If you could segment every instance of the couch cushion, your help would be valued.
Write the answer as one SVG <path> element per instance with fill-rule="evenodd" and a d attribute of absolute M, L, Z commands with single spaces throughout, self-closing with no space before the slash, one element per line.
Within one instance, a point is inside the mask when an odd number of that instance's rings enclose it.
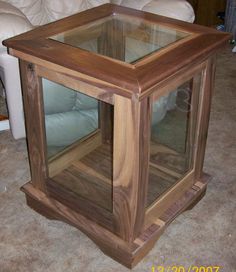
<path fill-rule="evenodd" d="M 30 22 L 34 25 L 41 25 L 49 22 L 49 20 L 48 16 L 45 12 L 43 8 L 44 2 L 44 0 L 4 0 L 4 2 L 7 2 L 21 10 L 26 16 Z"/>
<path fill-rule="evenodd" d="M 33 28 L 33 27 L 29 21 L 20 10 L 19 10 L 13 6 L 7 3 L 0 1 L 0 27 L 1 25 L 0 34 L 0 41 L 1 41 L 27 31 Z M 0 51 L 6 51 L 7 49 L 0 42 Z"/>
<path fill-rule="evenodd" d="M 47 142 L 48 146 L 66 147 L 97 129 L 98 125 L 98 114 L 97 110 L 91 110 L 89 111 L 79 111 L 81 112 L 76 111 L 66 112 L 57 114 L 47 115 L 45 119 Z"/>
<path fill-rule="evenodd" d="M 118 5 L 121 5 L 122 0 L 111 0 L 110 3 Z"/>
<path fill-rule="evenodd" d="M 138 0 L 140 1 L 132 0 L 122 0 L 120 3 L 120 5 L 127 7 L 134 8 L 132 9 L 143 10 L 141 9 L 151 1 L 149 0 Z"/>
<path fill-rule="evenodd" d="M 20 10 L 11 4 L 4 1 L 0 1 L 0 14 L 4 13 L 16 15 L 24 18 L 26 17 Z"/>
<path fill-rule="evenodd" d="M 50 22 L 66 17 L 80 11 L 86 10 L 88 8 L 87 5 L 87 1 L 79 0 L 57 1 L 59 0 L 43 0 L 44 4 L 43 7 L 44 11 L 49 19 Z"/>
<path fill-rule="evenodd" d="M 67 88 L 61 85 L 51 81 L 44 79 L 43 80 L 43 86 L 44 106 L 44 110 L 46 115 L 51 114 L 60 113 L 70 111 L 72 111 L 75 105 L 76 98 L 76 94 L 77 94 L 74 90 Z"/>
<path fill-rule="evenodd" d="M 185 0 L 167 0 L 169 1 L 163 0 L 153 0 L 148 3 L 148 4 L 144 6 L 142 10 L 164 16 L 169 17 L 188 22 L 192 23 L 195 19 L 195 15 L 192 6 Z"/>
<path fill-rule="evenodd" d="M 157 14 L 189 22 L 193 22 L 195 17 L 194 12 L 190 4 L 185 0 L 138 0 L 140 1 L 134 0 L 111 0 L 112 3 L 132 8 L 140 10 L 143 10 L 148 12 Z"/>
<path fill-rule="evenodd" d="M 104 4 L 109 3 L 112 1 L 106 0 L 87 0 L 87 3 L 88 7 L 86 8 L 91 8 Z"/>
<path fill-rule="evenodd" d="M 109 0 L 68 0 L 70 1 L 65 0 L 61 1 L 55 0 L 43 0 L 44 4 L 43 7 L 47 16 L 48 17 L 50 22 L 69 16 L 78 12 L 84 11 L 84 10 L 107 3 L 109 3 Z"/>
<path fill-rule="evenodd" d="M 76 101 L 75 105 L 74 110 L 84 110 L 97 109 L 98 105 L 98 101 L 94 98 L 88 96 L 81 93 L 77 92 L 76 99 Z"/>

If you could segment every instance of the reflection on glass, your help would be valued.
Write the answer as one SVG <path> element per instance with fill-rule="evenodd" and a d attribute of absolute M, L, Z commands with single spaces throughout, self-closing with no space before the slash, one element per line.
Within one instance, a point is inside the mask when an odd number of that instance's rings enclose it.
<path fill-rule="evenodd" d="M 149 22 L 142 19 L 124 15 L 116 14 L 110 16 L 85 25 L 56 35 L 49 38 L 89 51 L 97 53 L 113 58 L 130 63 L 138 60 L 175 42 L 188 36 L 188 33 L 168 28 L 168 27 Z"/>
<path fill-rule="evenodd" d="M 149 182 L 147 204 L 149 206 L 158 198 L 175 184 L 179 180 L 185 176 L 192 167 L 193 159 L 194 134 L 196 126 L 197 110 L 198 100 L 200 85 L 200 76 L 196 76 L 194 79 L 187 82 L 175 90 L 160 98 L 153 103 L 152 124 L 150 148 L 149 177 Z"/>
<path fill-rule="evenodd" d="M 47 144 L 48 157 L 51 157 L 74 143 L 84 137 L 98 128 L 98 102 L 94 99 L 83 94 L 43 78 L 43 90 L 44 104 L 45 120 Z"/>
<path fill-rule="evenodd" d="M 99 114 L 99 108 L 104 109 L 104 103 L 83 94 L 43 78 L 43 91 L 45 120 L 48 160 L 49 176 L 57 188 L 61 187 L 64 194 L 66 192 L 75 197 L 79 197 L 85 200 L 90 201 L 103 208 L 108 210 L 112 210 L 112 131 L 110 131 L 109 140 L 103 141 L 102 133 L 97 124 L 103 124 L 107 120 L 101 120 L 100 116 L 108 118 L 106 114 Z"/>

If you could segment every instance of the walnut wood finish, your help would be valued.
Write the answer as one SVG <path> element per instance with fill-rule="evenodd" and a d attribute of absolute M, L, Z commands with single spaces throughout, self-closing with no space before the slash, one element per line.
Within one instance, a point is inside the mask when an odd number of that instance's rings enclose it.
<path fill-rule="evenodd" d="M 78 79 L 77 77 L 69 76 L 66 75 L 62 72 L 57 72 L 53 70 L 48 69 L 48 65 L 45 66 L 47 67 L 37 66 L 37 73 L 39 77 L 50 79 L 50 80 L 62 85 L 66 86 L 76 91 L 86 93 L 86 95 L 91 96 L 99 100 L 110 104 L 114 104 L 112 91 L 111 93 L 110 91 L 109 93 L 102 89 L 91 85 L 79 80 Z"/>
<path fill-rule="evenodd" d="M 43 112 L 42 86 L 42 82 L 38 77 L 35 72 L 35 65 L 26 62 L 21 60 L 20 63 L 20 67 L 22 83 L 23 99 L 25 115 L 27 116 L 26 121 L 26 126 L 28 150 L 29 160 L 31 172 L 31 177 L 34 187 L 46 193 L 46 179 L 48 175 L 48 169 L 46 161 L 46 149 L 45 126 Z"/>
<path fill-rule="evenodd" d="M 74 143 L 64 150 L 58 153 L 54 156 L 48 160 L 49 176 L 51 177 L 62 171 L 62 170 L 66 168 L 74 161 L 84 157 L 85 156 L 101 145 L 102 139 L 100 130 L 98 130 L 93 133 L 91 133 L 88 137 L 84 137 L 84 138 Z"/>
<path fill-rule="evenodd" d="M 186 149 L 189 154 L 190 159 L 188 163 L 189 163 L 189 167 L 192 167 L 194 163 L 194 147 L 196 138 L 195 134 L 197 122 L 198 121 L 199 103 L 200 95 L 202 80 L 202 73 L 199 73 L 201 74 L 195 76 L 191 81 L 191 87 L 190 85 L 191 92 L 191 96 L 189 99 L 189 103 L 190 107 L 189 110 L 189 116 L 188 129 L 186 143 Z"/>
<path fill-rule="evenodd" d="M 201 104 L 201 115 L 199 119 L 199 125 L 197 137 L 198 137 L 198 144 L 197 142 L 198 149 L 196 154 L 195 163 L 195 178 L 198 179 L 201 177 L 204 162 L 205 150 L 207 138 L 210 115 L 211 100 L 214 84 L 215 73 L 215 69 L 216 61 L 214 56 L 207 61 L 207 65 L 206 68 L 203 73 L 202 92 L 200 104 Z"/>
<path fill-rule="evenodd" d="M 114 169 L 113 184 L 113 210 L 119 235 L 125 240 L 131 242 L 139 235 L 142 228 L 144 219 L 147 190 L 147 183 L 148 169 L 150 121 L 150 107 L 149 100 L 145 99 L 140 103 L 137 101 L 132 101 L 126 98 L 115 95 L 115 110 L 114 114 L 115 118 L 114 123 L 114 160 L 113 165 Z"/>
<path fill-rule="evenodd" d="M 101 101 L 99 104 L 99 124 L 102 134 L 102 142 L 105 143 L 113 143 L 113 132 L 114 114 L 114 108 L 109 104 Z"/>
<path fill-rule="evenodd" d="M 75 160 L 63 170 L 58 173 L 53 177 L 53 181 L 54 181 L 73 192 L 79 195 L 101 207 L 109 211 L 112 211 L 112 165 L 111 146 L 107 145 L 100 145 L 99 147 L 85 156 L 81 159 L 79 158 Z"/>
<path fill-rule="evenodd" d="M 54 173 L 50 175 L 54 182 L 61 185 L 66 189 L 73 192 L 78 195 L 111 212 L 112 210 L 112 188 L 113 172 L 112 161 L 113 157 L 112 152 L 112 147 L 110 143 L 101 145 L 99 145 L 91 151 L 81 156 L 81 152 L 77 151 L 78 156 L 71 161 L 66 163 Z M 172 171 L 168 171 L 168 169 L 158 168 L 156 164 L 149 163 L 149 168 L 152 174 L 149 178 L 149 185 L 147 195 L 147 207 L 156 199 L 157 194 L 160 196 L 165 189 L 176 183 L 176 179 L 175 175 L 177 175 L 177 181 L 181 176 L 181 175 Z M 166 150 L 165 146 L 159 146 L 160 149 Z M 164 178 L 157 181 L 158 176 L 159 177 Z M 59 157 L 63 158 L 62 153 Z M 153 153 L 152 148 L 151 149 L 150 153 Z"/>
<path fill-rule="evenodd" d="M 40 213 L 50 218 L 64 221 L 78 228 L 85 233 L 108 255 L 128 267 L 133 267 L 148 253 L 167 226 L 178 214 L 191 207 L 204 195 L 208 177 L 202 172 L 206 141 L 214 73 L 214 55 L 226 43 L 230 36 L 205 27 L 190 24 L 180 21 L 110 4 L 107 4 L 35 29 L 31 31 L 4 41 L 11 54 L 21 59 L 21 71 L 31 174 L 32 181 L 21 188 L 26 195 L 28 205 Z M 104 18 L 115 13 L 126 15 L 188 33 L 188 37 L 178 41 L 131 64 L 112 58 L 73 47 L 47 38 L 52 36 L 96 20 Z M 93 134 L 65 150 L 50 160 L 46 156 L 46 145 L 41 76 L 100 100 L 99 129 Z M 198 102 L 195 96 L 191 102 L 199 105 L 189 117 L 190 122 L 188 139 L 190 152 L 193 162 L 188 172 L 182 177 L 177 171 L 158 164 L 154 157 L 158 152 L 173 154 L 173 150 L 158 144 L 150 144 L 151 118 L 153 102 L 185 82 L 192 79 L 192 89 L 197 90 L 196 76 L 201 74 L 201 88 Z M 124 41 L 122 27 L 113 37 L 116 41 L 102 41 L 100 30 L 95 29 L 92 35 L 98 38 L 98 49 L 100 53 L 111 50 L 110 55 L 124 59 Z M 167 183 L 160 184 L 158 197 L 153 199 L 151 186 L 157 176 Z M 104 36 L 108 30 L 112 35 L 112 28 L 101 31 Z M 163 195 L 161 191 L 165 186 L 169 188 Z M 87 35 L 83 35 L 84 41 L 88 39 Z M 164 44 L 166 37 L 161 37 Z M 101 164 L 95 162 L 99 160 Z"/>
<path fill-rule="evenodd" d="M 27 60 L 27 56 L 34 57 L 34 62 L 43 66 L 44 61 L 49 62 L 79 73 L 80 79 L 98 87 L 102 84 L 101 88 L 110 91 L 112 86 L 113 92 L 119 95 L 124 95 L 128 97 L 144 95 L 149 89 L 166 78 L 172 75 L 183 67 L 192 66 L 207 59 L 210 55 L 215 53 L 230 38 L 229 34 L 216 31 L 216 30 L 152 14 L 110 4 L 106 4 L 94 9 L 91 9 L 51 24 L 45 25 L 34 30 L 2 42 L 11 49 L 10 52 L 14 56 Z M 170 47 L 150 55 L 133 64 L 122 62 L 61 43 L 54 40 L 48 39 L 48 37 L 105 17 L 114 14 L 124 14 L 129 16 L 140 17 L 145 20 L 186 32 L 191 34 L 190 38 L 175 43 L 175 51 Z M 64 68 L 64 73 L 71 75 L 69 71 Z M 97 81 L 93 81 L 96 77 Z M 82 76 L 86 74 L 86 77 Z"/>
<path fill-rule="evenodd" d="M 167 226 L 182 212 L 191 208 L 202 198 L 205 193 L 207 182 L 210 176 L 206 175 L 203 175 L 203 179 L 197 182 L 188 190 L 182 196 L 165 211 L 163 213 L 160 219 L 156 218 L 152 225 L 144 229 L 136 239 L 131 243 L 125 241 L 110 231 L 97 224 L 96 223 L 70 208 L 62 204 L 58 201 L 49 197 L 41 191 L 34 188 L 31 183 L 28 183 L 22 187 L 22 191 L 26 194 L 27 204 L 34 210 L 50 219 L 55 219 L 63 221 L 80 229 L 98 245 L 103 252 L 129 268 L 134 267 L 152 248 L 157 240 L 164 231 Z"/>

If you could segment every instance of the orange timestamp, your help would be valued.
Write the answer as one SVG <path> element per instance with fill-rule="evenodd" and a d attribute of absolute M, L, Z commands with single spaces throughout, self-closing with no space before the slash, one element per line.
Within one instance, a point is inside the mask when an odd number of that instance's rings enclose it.
<path fill-rule="evenodd" d="M 152 268 L 151 272 L 220 272 L 220 267 L 218 266 L 199 266 L 191 265 L 188 267 L 187 268 L 183 266 L 164 266 L 158 265 L 160 266 L 152 266 Z"/>

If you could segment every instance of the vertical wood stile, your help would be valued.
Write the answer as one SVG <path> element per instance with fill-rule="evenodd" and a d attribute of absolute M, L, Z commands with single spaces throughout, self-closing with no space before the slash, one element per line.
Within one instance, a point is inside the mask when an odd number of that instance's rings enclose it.
<path fill-rule="evenodd" d="M 113 138 L 113 106 L 109 104 L 102 101 L 100 101 L 99 104 L 99 126 L 101 130 L 102 139 L 102 143 L 111 143 L 111 142 Z"/>
<path fill-rule="evenodd" d="M 200 124 L 198 137 L 196 154 L 195 165 L 195 180 L 200 180 L 203 174 L 203 168 L 205 152 L 208 130 L 210 115 L 211 99 L 214 85 L 215 69 L 215 57 L 211 57 L 207 62 L 206 68 L 205 69 L 203 73 L 202 86 L 202 88 L 200 98 L 200 114 L 199 119 L 200 117 L 199 124 Z"/>
<path fill-rule="evenodd" d="M 195 135 L 196 131 L 197 115 L 199 111 L 199 102 L 198 104 L 199 98 L 199 91 L 202 78 L 197 74 L 196 74 L 191 81 L 191 96 L 189 100 L 189 107 L 188 120 L 189 120 L 187 125 L 188 127 L 187 131 L 186 152 L 188 155 L 187 165 L 191 168 L 194 167 L 194 145 L 196 141 L 196 139 Z M 202 74 L 203 73 L 199 74 L 202 75 Z"/>
<path fill-rule="evenodd" d="M 44 112 L 43 107 L 42 86 L 42 82 L 37 75 L 35 71 L 35 65 L 21 60 L 20 65 L 21 76 L 23 95 L 23 99 L 25 115 L 25 119 L 27 135 L 27 139 L 29 154 L 29 159 L 31 174 L 31 180 L 34 187 L 44 192 L 46 192 L 45 182 L 48 175 L 48 170 L 46 160 L 46 144 L 45 133 Z"/>
<path fill-rule="evenodd" d="M 150 124 L 150 104 L 148 99 L 141 101 L 135 101 L 116 95 L 115 97 L 114 134 L 113 183 L 113 211 L 115 219 L 116 229 L 117 233 L 125 240 L 130 243 L 141 233 L 144 223 L 146 197 L 147 193 L 149 152 Z"/>

